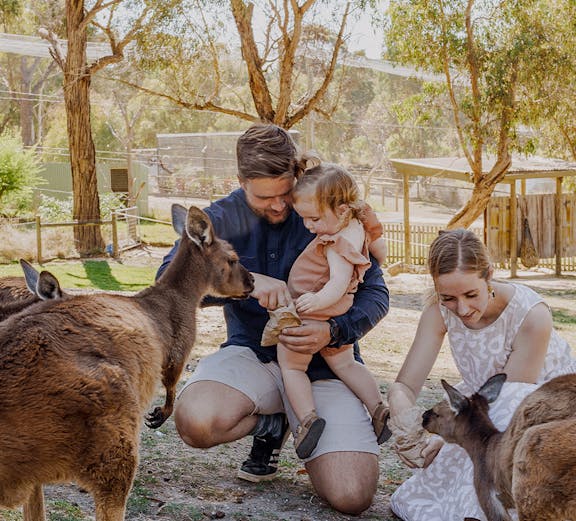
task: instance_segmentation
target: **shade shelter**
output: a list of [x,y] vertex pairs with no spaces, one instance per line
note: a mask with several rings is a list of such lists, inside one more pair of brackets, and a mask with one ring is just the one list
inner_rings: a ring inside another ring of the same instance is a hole
[[[530,179],[550,179],[555,180],[555,223],[554,238],[556,266],[556,275],[561,275],[562,241],[561,225],[562,217],[561,212],[562,182],[565,177],[576,176],[576,163],[553,159],[535,157],[526,159],[513,158],[512,163],[501,184],[509,184],[510,210],[510,258],[511,276],[515,278],[518,265],[517,251],[518,247],[518,229],[517,208],[518,182],[520,182],[520,194],[525,195],[526,181]],[[405,263],[409,265],[411,253],[410,234],[409,182],[411,177],[421,176],[453,179],[471,183],[472,173],[466,158],[456,157],[444,157],[440,158],[404,159],[389,159],[397,172],[402,175],[403,181],[404,205],[404,228],[405,232],[404,241]],[[487,156],[483,161],[484,172],[488,172],[494,163],[495,159]],[[487,231],[485,218],[484,227],[485,239]]]

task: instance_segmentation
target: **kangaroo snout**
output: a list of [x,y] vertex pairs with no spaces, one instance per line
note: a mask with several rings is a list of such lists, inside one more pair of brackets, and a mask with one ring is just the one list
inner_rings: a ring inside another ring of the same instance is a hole
[[434,415],[434,413],[432,409],[430,409],[425,411],[422,415],[422,427],[425,429],[430,431],[429,426],[432,419]]

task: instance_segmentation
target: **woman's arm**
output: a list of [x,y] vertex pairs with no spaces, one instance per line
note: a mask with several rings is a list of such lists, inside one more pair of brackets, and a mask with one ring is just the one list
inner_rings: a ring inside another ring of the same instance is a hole
[[391,386],[388,392],[388,398],[392,417],[402,411],[414,405],[422,387],[436,360],[446,332],[445,324],[441,315],[439,305],[435,303],[426,307],[422,313],[413,342],[395,381]]
[[422,313],[413,343],[395,382],[391,386],[388,393],[388,400],[390,408],[390,419],[388,424],[394,436],[394,446],[399,457],[408,466],[412,468],[428,466],[438,453],[443,444],[442,440],[438,437],[430,437],[422,426],[421,412],[415,406],[416,399],[436,359],[444,338],[446,331],[438,304],[430,304]]
[[532,383],[536,382],[544,364],[553,326],[551,313],[546,303],[542,302],[533,307],[527,314],[522,323],[512,344],[512,351],[503,370],[507,375],[509,381]]

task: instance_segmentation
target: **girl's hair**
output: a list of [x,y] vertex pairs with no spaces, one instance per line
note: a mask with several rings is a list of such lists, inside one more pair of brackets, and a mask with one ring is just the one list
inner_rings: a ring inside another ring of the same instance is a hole
[[345,204],[349,206],[351,210],[351,216],[356,217],[364,206],[361,200],[358,185],[348,171],[339,165],[323,162],[305,170],[296,183],[293,193],[293,198],[296,200],[301,193],[313,189],[315,196],[315,201],[319,211],[323,212],[328,209],[334,212],[341,204]]
[[289,177],[297,178],[305,168],[306,163],[313,156],[300,154],[298,147],[288,132],[279,126],[272,124],[257,123],[251,126],[239,138],[236,146],[237,156],[238,176],[241,181],[249,179],[272,177],[276,178]]
[[488,280],[491,264],[486,247],[474,233],[462,228],[440,232],[429,248],[428,265],[430,274],[435,281],[439,275],[452,273],[457,270],[465,272],[477,272],[481,278]]

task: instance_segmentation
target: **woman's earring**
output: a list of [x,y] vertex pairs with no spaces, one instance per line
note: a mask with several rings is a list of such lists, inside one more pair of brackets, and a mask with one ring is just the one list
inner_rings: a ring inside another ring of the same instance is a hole
[[495,298],[495,292],[493,288],[489,283],[487,288],[490,296],[492,297],[490,298]]

